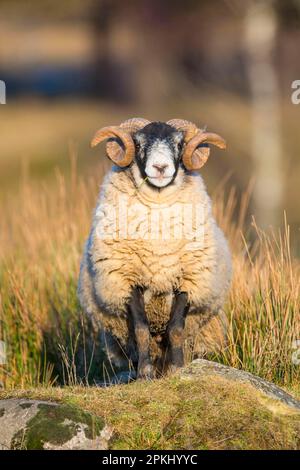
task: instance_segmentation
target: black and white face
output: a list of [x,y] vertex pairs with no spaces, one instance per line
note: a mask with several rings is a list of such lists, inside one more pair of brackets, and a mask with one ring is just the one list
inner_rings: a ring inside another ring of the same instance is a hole
[[161,122],[153,122],[134,134],[133,138],[135,143],[136,151],[136,155],[135,160],[139,170],[141,178],[154,187],[159,188],[163,188],[173,183],[176,177],[181,162],[182,152],[184,141],[184,137],[182,132],[178,131],[171,126]]

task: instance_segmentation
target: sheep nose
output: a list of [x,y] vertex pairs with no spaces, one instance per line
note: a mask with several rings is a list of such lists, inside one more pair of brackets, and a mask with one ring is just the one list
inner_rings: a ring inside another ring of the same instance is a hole
[[163,174],[166,169],[168,166],[168,164],[153,164],[153,167],[157,170],[158,170],[159,173]]

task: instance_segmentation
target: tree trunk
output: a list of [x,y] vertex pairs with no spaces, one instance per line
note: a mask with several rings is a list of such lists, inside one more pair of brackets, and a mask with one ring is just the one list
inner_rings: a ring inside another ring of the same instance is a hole
[[277,19],[272,0],[262,2],[258,0],[251,0],[248,4],[244,25],[245,33],[245,44],[247,60],[247,69],[252,101],[252,145],[251,152],[255,167],[256,184],[254,192],[255,213],[259,225],[264,228],[270,225],[277,226],[280,219],[280,213],[282,209],[283,183],[282,164],[279,86],[275,69],[272,62],[272,58],[276,43],[277,27]]

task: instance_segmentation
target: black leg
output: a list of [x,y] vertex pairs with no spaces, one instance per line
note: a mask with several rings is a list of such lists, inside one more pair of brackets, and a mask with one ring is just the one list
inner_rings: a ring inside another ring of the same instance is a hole
[[129,309],[133,323],[133,325],[138,353],[138,365],[137,378],[144,378],[148,379],[153,377],[153,368],[150,357],[150,334],[148,321],[145,313],[143,293],[141,288],[137,287],[133,290],[129,305]]
[[183,292],[178,292],[180,293],[175,293],[175,296],[173,304],[170,318],[167,330],[167,337],[169,349],[169,356],[168,367],[171,369],[176,369],[184,365],[183,342],[183,333],[185,325],[185,319],[189,309],[187,298],[187,294]]

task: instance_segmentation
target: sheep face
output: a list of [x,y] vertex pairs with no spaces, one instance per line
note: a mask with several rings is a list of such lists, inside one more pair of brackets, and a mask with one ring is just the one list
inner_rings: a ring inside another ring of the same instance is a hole
[[173,183],[177,176],[182,163],[182,153],[184,142],[184,137],[183,132],[177,130],[173,127],[165,123],[159,122],[152,122],[133,135],[136,150],[135,159],[133,174],[138,184],[141,179],[146,181],[151,186],[157,188],[163,188]]
[[[151,186],[159,189],[167,186],[174,182],[179,170],[181,161],[186,170],[191,171],[200,169],[206,162],[209,156],[209,142],[223,149],[227,148],[225,140],[217,134],[198,129],[196,125],[188,121],[177,119],[170,120],[166,123],[158,122],[150,122],[142,118],[133,118],[125,121],[118,126],[107,126],[98,130],[91,142],[92,148],[107,139],[106,150],[107,156],[119,167],[124,168],[133,165],[133,172],[136,180],[141,179]],[[137,178],[136,165],[140,172],[139,178]],[[133,160],[136,155],[136,161]]]

